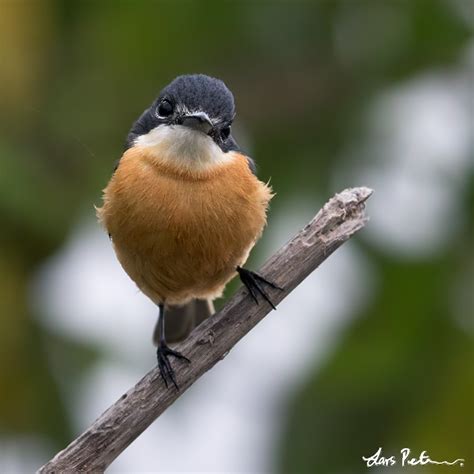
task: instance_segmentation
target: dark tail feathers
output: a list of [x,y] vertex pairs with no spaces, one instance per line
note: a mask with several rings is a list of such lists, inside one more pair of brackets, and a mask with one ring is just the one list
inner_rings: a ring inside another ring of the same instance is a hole
[[[172,343],[184,340],[191,332],[198,325],[214,313],[214,307],[212,301],[208,300],[201,300],[195,299],[183,306],[167,306],[165,312],[165,325],[166,341]],[[155,345],[158,345],[160,334],[159,325],[157,324],[154,331],[153,338]]]

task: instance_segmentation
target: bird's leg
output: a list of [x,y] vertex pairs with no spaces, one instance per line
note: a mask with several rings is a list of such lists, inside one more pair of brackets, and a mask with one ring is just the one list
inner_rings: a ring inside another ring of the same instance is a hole
[[173,369],[169,360],[169,356],[184,360],[189,363],[189,359],[180,353],[169,348],[166,342],[165,333],[165,304],[159,304],[159,318],[158,322],[160,334],[157,351],[157,358],[160,374],[167,388],[168,388],[170,381],[179,392],[179,387],[176,381],[174,369]]
[[272,282],[269,281],[260,275],[252,271],[243,268],[239,266],[236,269],[239,275],[242,282],[245,286],[254,300],[257,305],[259,302],[257,296],[259,294],[270,304],[273,309],[277,309],[276,308],[263,286],[266,285],[278,290],[283,291],[283,288],[280,287]]

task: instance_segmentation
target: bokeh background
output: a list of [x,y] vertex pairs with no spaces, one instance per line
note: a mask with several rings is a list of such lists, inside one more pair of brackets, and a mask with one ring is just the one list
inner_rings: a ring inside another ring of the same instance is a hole
[[[277,194],[273,200],[267,230],[252,255],[250,265],[255,268],[308,221],[328,197],[348,186],[366,185],[376,189],[368,206],[371,224],[316,271],[220,363],[185,394],[114,462],[108,472],[199,472],[350,473],[368,472],[361,458],[372,454],[381,446],[388,458],[408,446],[416,457],[424,449],[437,460],[467,459],[463,468],[425,466],[416,472],[473,472],[473,317],[474,299],[473,204],[474,200],[473,133],[474,3],[470,0],[193,1],[0,1],[0,472],[32,472],[75,437],[155,363],[151,334],[157,311],[127,278],[116,261],[107,237],[96,222],[94,209],[122,148],[129,126],[165,84],[181,73],[202,72],[222,78],[235,93],[238,115],[234,130],[240,144],[258,162],[260,178],[270,180]],[[405,472],[398,464],[391,472]]]

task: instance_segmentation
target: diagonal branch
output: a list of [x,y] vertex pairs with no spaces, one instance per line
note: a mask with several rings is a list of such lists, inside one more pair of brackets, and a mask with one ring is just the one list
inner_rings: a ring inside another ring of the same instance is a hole
[[[236,343],[270,312],[271,308],[268,304],[255,305],[245,289],[241,288],[218,313],[201,324],[177,349],[191,359],[192,363],[188,364],[177,361],[177,380],[182,390],[178,392],[172,387],[166,390],[156,367],[146,374],[143,378],[108,409],[81,435],[40,469],[38,473],[50,473],[86,471],[102,472],[134,440],[189,387],[228,353]],[[365,225],[368,219],[364,212],[364,203],[372,193],[372,189],[361,187],[348,189],[334,196],[298,234],[271,257],[259,271],[262,275],[284,288],[284,291],[271,290],[272,301],[278,303],[323,262],[334,251]]]

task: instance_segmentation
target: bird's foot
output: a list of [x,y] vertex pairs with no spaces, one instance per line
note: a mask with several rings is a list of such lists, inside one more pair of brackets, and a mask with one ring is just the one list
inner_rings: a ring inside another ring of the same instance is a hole
[[239,275],[242,282],[245,286],[256,303],[256,304],[260,304],[256,295],[259,294],[270,304],[273,309],[276,309],[276,307],[271,300],[263,285],[266,285],[278,290],[283,291],[283,288],[280,287],[272,282],[269,281],[260,275],[252,271],[243,268],[238,266],[236,269]]
[[160,374],[165,384],[167,389],[171,382],[175,387],[177,391],[179,391],[179,387],[176,381],[174,369],[173,369],[169,360],[170,356],[183,360],[189,363],[192,362],[186,357],[178,352],[173,350],[164,344],[159,344],[157,351],[157,358]]

